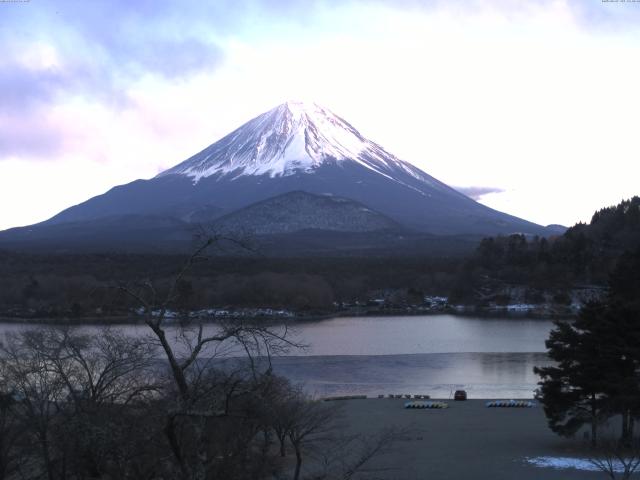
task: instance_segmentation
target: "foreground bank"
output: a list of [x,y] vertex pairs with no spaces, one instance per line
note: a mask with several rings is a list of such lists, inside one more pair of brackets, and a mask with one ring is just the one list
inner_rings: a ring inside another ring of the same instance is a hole
[[582,458],[588,453],[581,440],[569,440],[558,437],[548,429],[542,408],[486,408],[484,400],[471,400],[464,402],[447,401],[449,408],[416,410],[404,408],[404,399],[378,399],[354,400],[341,401],[344,417],[345,433],[369,435],[385,428],[395,426],[406,430],[388,453],[373,460],[369,467],[370,478],[401,480],[435,479],[476,480],[482,479],[501,480],[541,480],[604,479],[603,473],[571,469],[544,468],[533,465],[530,460],[541,457]]

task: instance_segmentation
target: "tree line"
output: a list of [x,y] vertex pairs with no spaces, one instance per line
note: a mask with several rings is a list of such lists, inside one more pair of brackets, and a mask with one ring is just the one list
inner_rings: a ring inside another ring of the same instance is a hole
[[536,303],[544,291],[560,293],[579,285],[606,285],[608,278],[624,252],[635,249],[640,243],[640,197],[634,197],[619,204],[595,212],[589,224],[579,223],[567,230],[563,235],[549,238],[529,237],[520,234],[485,238],[479,244],[475,252],[461,267],[450,294],[455,301],[476,303],[501,291],[505,285],[520,285],[526,287],[530,303]]
[[[410,290],[435,295],[442,295],[450,290],[461,262],[459,258],[430,258],[425,256],[418,258],[268,258],[264,257],[246,258],[215,257],[204,263],[195,265],[182,280],[179,308],[195,310],[214,307],[269,307],[316,311],[332,311],[334,302],[349,302],[366,299],[382,290]],[[0,316],[12,317],[87,319],[125,315],[137,306],[136,302],[112,286],[143,278],[153,278],[159,290],[167,290],[184,257],[165,255],[39,255],[0,252]]]

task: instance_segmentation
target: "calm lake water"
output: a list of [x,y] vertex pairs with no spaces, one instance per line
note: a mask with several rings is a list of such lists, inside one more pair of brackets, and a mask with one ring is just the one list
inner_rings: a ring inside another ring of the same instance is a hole
[[[297,324],[290,332],[295,340],[309,346],[303,350],[293,350],[286,356],[274,359],[274,370],[300,384],[310,393],[317,396],[355,394],[428,394],[435,398],[448,398],[456,388],[465,388],[471,398],[531,398],[538,379],[533,373],[533,367],[549,364],[544,343],[552,326],[551,321],[515,318],[479,318],[448,315],[428,315],[430,316],[340,318]],[[125,325],[117,327],[131,335],[147,335],[146,327],[139,325]],[[15,324],[0,324],[0,334],[35,327]],[[83,331],[99,334],[100,326],[84,326]],[[174,331],[173,342],[180,342]]]
[[431,316],[339,318],[296,326],[296,336],[310,345],[308,351],[293,357],[275,359],[275,369],[295,382],[304,384],[308,392],[319,396],[357,394],[375,395],[382,394],[428,394],[435,398],[449,398],[455,389],[464,388],[471,398],[532,398],[538,379],[532,368],[549,364],[544,343],[552,327],[550,320],[463,317],[450,315],[429,315]]

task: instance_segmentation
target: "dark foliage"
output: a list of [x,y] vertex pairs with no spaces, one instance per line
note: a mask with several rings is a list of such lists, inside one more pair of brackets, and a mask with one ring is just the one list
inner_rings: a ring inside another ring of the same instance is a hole
[[[344,438],[337,427],[338,409],[330,403],[312,400],[272,372],[245,361],[214,362],[208,357],[188,364],[191,354],[178,360],[184,377],[179,381],[176,373],[164,368],[154,344],[124,336],[116,330],[105,329],[100,337],[90,337],[75,329],[46,328],[8,336],[0,351],[0,479],[47,480],[116,479],[174,479],[195,480],[218,479],[303,478],[304,466],[321,450],[338,468],[305,478],[349,479],[396,437],[391,431],[372,438]],[[327,447],[341,442],[345,445],[360,442],[364,448],[351,455],[348,450],[334,451]],[[242,341],[240,330],[236,328],[233,335],[220,329],[216,342]],[[321,472],[322,465],[315,461],[307,470]],[[185,334],[194,348],[201,341]],[[266,334],[265,329],[251,331],[251,335]]]
[[612,415],[620,415],[622,419],[622,442],[631,442],[634,420],[640,413],[640,307],[638,300],[640,293],[640,253],[640,248],[636,252],[622,255],[616,268],[612,273],[607,296],[600,301],[589,303],[582,308],[577,319],[569,322],[559,320],[546,343],[551,358],[557,362],[556,366],[536,368],[535,372],[541,376],[540,388],[541,398],[552,430],[562,435],[571,436],[585,424],[591,424],[592,440],[595,446],[597,426]]
[[605,285],[619,258],[627,251],[633,251],[640,246],[640,197],[634,197],[615,206],[603,209],[595,213],[589,225],[580,223],[570,228],[561,236],[546,238],[516,235],[485,238],[480,243],[473,257],[465,263],[460,272],[453,293],[454,299],[470,302],[482,302],[483,292],[496,292],[503,284],[514,284],[523,285],[535,291],[551,290],[556,292],[582,285]]
[[[246,258],[214,257],[205,262],[195,264],[179,286],[180,300],[176,306],[185,309],[207,308],[215,306],[258,307],[282,307],[314,311],[331,311],[334,302],[346,302],[366,298],[374,292],[387,289],[411,290],[413,297],[419,297],[423,294],[442,294],[451,288],[461,260],[457,258],[389,258],[385,257],[333,258]],[[115,284],[152,277],[160,290],[168,288],[172,277],[183,261],[184,256],[107,254],[103,255],[57,255],[43,256],[0,252],[0,316],[66,318],[70,319],[124,315],[137,304],[111,287]]]

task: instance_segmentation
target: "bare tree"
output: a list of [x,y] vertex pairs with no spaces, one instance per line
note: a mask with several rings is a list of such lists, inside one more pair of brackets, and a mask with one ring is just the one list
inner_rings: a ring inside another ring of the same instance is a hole
[[68,393],[66,386],[60,377],[51,374],[46,357],[42,352],[32,349],[28,343],[23,340],[26,333],[18,335],[11,335],[2,346],[2,364],[3,382],[9,390],[20,399],[20,406],[15,411],[17,416],[37,447],[39,465],[42,469],[46,478],[53,480],[61,477],[60,466],[60,458],[54,441],[57,415]]
[[593,465],[601,471],[612,480],[619,478],[623,480],[629,479],[640,467],[640,439],[636,438],[623,442],[610,435],[600,438],[600,440],[597,446],[587,460]]
[[[177,327],[178,333],[174,342],[170,340],[167,328],[167,321],[180,297],[179,288],[188,273],[196,263],[207,259],[207,249],[229,240],[214,236],[206,238],[187,260],[178,272],[165,293],[161,291],[149,280],[131,285],[120,285],[119,289],[138,303],[144,313],[144,322],[148,326],[167,361],[175,393],[173,406],[168,409],[164,431],[182,478],[198,480],[207,478],[207,471],[212,469],[220,455],[211,449],[216,429],[226,422],[214,420],[230,417],[229,397],[243,398],[243,405],[247,396],[256,396],[259,391],[259,376],[271,372],[270,357],[297,345],[289,339],[287,327],[273,328],[242,321],[225,321],[206,329],[201,322],[195,322],[183,317]],[[220,381],[226,375],[213,374],[214,359],[233,349],[243,351],[249,361],[252,382],[236,377],[236,382],[231,381],[232,376]],[[258,371],[257,357],[267,358],[267,365],[264,371]]]
[[126,409],[132,402],[146,400],[151,392],[157,391],[152,368],[152,350],[145,344],[129,338],[114,330],[104,329],[99,336],[84,335],[71,328],[32,329],[8,336],[1,349],[2,383],[18,400],[12,410],[15,418],[19,419],[27,437],[31,438],[39,448],[26,448],[31,469],[41,468],[48,479],[82,477],[84,471],[95,477],[105,473],[122,445],[131,446],[131,439],[121,434],[131,411]]
[[208,238],[195,250],[175,276],[166,294],[162,294],[150,280],[131,285],[120,285],[119,289],[138,303],[143,310],[145,323],[154,335],[168,361],[172,376],[182,401],[188,403],[192,397],[191,387],[186,374],[201,357],[207,354],[214,356],[221,350],[240,346],[246,353],[250,360],[256,355],[264,354],[268,357],[297,345],[289,339],[287,329],[271,329],[260,325],[238,321],[221,321],[213,333],[205,333],[203,323],[188,322],[184,317],[180,325],[180,340],[187,351],[182,357],[167,337],[166,322],[172,308],[179,299],[179,286],[189,271],[199,262],[207,259],[206,251],[221,241],[229,241],[228,238],[214,236]]
[[[17,406],[17,402],[13,394],[3,389],[0,393],[0,480],[6,480],[11,478],[18,473],[24,463],[25,459],[19,444],[23,441],[24,433],[16,411]],[[3,378],[5,376],[0,373]]]
[[374,480],[374,472],[387,471],[387,467],[372,468],[370,464],[373,460],[388,453],[396,441],[410,433],[409,430],[392,427],[383,430],[377,434],[367,435],[340,435],[327,442],[324,448],[318,451],[324,471],[314,477],[314,480],[350,480],[361,474],[365,475],[368,480]]
[[293,480],[299,480],[302,466],[304,452],[311,449],[315,446],[328,440],[335,431],[337,418],[340,412],[341,405],[311,400],[303,396],[299,396],[289,403],[290,414],[290,422],[288,428],[288,436],[294,451],[296,460]]
[[299,404],[299,400],[302,396],[302,392],[297,388],[293,387],[288,380],[281,377],[272,376],[267,390],[265,393],[265,429],[273,431],[278,441],[278,450],[280,457],[284,458],[287,453],[286,446],[289,434],[293,427],[297,417],[297,411],[295,407]]
[[[372,460],[386,453],[396,440],[408,432],[394,428],[389,428],[372,435],[351,434],[346,436],[343,432],[345,427],[342,423],[342,405],[311,399],[299,390],[285,388],[281,396],[276,398],[272,407],[272,426],[280,442],[279,449],[282,457],[285,452],[283,433],[289,441],[295,454],[295,463],[292,476],[293,480],[304,478],[315,480],[349,480],[366,471],[366,478],[371,479],[373,470],[369,468]],[[310,460],[306,473],[303,477],[302,469],[305,458]]]
[[68,394],[78,409],[116,403],[125,405],[157,390],[158,386],[154,380],[154,346],[144,340],[126,336],[121,331],[106,327],[101,329],[98,335],[82,334],[78,329],[66,327],[50,328],[24,331],[18,341],[23,346],[41,357],[48,372],[57,375],[67,388]]

